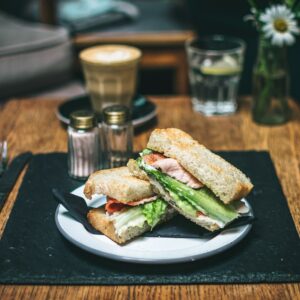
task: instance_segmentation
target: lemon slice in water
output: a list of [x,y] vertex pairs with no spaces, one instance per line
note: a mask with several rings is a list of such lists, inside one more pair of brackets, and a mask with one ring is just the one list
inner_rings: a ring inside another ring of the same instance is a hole
[[232,75],[240,73],[241,69],[240,67],[201,67],[201,72],[206,75],[214,75],[219,76]]
[[207,75],[223,76],[228,75],[232,75],[237,74],[241,72],[241,68],[238,63],[235,59],[229,56],[224,56],[223,58],[211,64],[205,65],[205,64],[201,66],[201,70],[202,74]]

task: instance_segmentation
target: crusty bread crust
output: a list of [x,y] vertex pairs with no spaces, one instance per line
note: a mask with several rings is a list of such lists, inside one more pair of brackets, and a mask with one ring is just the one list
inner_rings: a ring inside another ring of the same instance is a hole
[[[90,210],[87,216],[88,221],[93,227],[104,234],[112,240],[119,244],[123,244],[133,239],[134,238],[139,236],[145,232],[151,230],[151,227],[145,221],[142,227],[129,227],[121,236],[117,234],[116,229],[114,224],[114,220],[107,215],[104,208],[96,208]],[[175,210],[169,207],[167,213],[162,218],[159,223],[162,223],[172,218],[176,214]]]
[[98,171],[92,174],[88,179],[85,185],[84,192],[85,196],[89,199],[95,194],[103,194],[123,202],[126,203],[126,202],[135,201],[153,196],[154,196],[150,183],[146,181],[133,177],[129,171],[128,167],[122,167],[118,168],[110,169]]
[[148,148],[161,153],[168,157],[176,159],[181,165],[207,187],[226,204],[244,197],[250,192],[253,186],[250,180],[238,169],[217,155],[213,153],[193,139],[190,135],[178,129],[172,128],[166,129],[157,129],[153,131],[148,142],[147,147]]
[[139,168],[137,161],[133,159],[130,159],[127,164],[127,166],[131,174],[136,177],[142,180],[149,181],[149,178],[146,172]]

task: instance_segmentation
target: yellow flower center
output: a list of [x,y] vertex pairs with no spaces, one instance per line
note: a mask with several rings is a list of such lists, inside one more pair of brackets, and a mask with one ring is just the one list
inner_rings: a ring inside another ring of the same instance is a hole
[[286,32],[288,28],[288,24],[287,24],[286,20],[279,18],[275,20],[274,20],[273,24],[275,29],[276,29],[276,31],[282,32]]

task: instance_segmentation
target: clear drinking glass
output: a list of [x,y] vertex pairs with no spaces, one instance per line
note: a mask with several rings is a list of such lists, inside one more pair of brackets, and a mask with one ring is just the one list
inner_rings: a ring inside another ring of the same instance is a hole
[[223,36],[213,36],[202,39],[200,38],[193,39],[186,42],[186,48],[189,67],[189,76],[192,95],[192,99],[193,109],[206,115],[217,115],[230,114],[235,112],[237,108],[237,96],[238,86],[242,69],[245,49],[245,43],[240,39]]

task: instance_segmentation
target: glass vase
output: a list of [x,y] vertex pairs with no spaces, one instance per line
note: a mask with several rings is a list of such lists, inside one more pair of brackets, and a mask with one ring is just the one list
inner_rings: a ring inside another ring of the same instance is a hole
[[252,115],[254,121],[261,124],[274,125],[284,123],[288,121],[290,114],[288,103],[289,78],[287,56],[287,51],[286,47],[272,46],[269,42],[264,39],[260,39],[257,60],[253,73],[253,102]]

